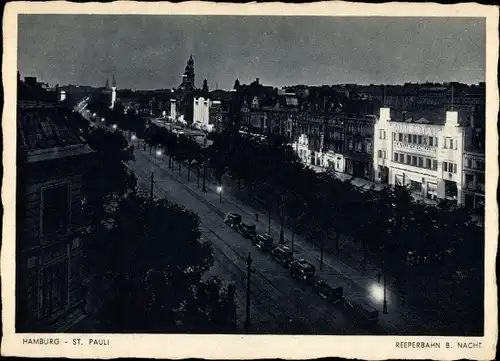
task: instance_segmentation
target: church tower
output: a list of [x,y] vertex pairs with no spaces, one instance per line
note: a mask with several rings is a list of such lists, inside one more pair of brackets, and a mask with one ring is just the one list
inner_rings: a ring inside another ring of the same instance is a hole
[[189,60],[188,59],[182,79],[182,83],[180,86],[181,89],[188,92],[194,90],[195,88],[195,80],[194,61],[191,53]]
[[110,108],[113,109],[116,102],[116,83],[115,74],[113,74],[112,83],[112,89],[111,104]]

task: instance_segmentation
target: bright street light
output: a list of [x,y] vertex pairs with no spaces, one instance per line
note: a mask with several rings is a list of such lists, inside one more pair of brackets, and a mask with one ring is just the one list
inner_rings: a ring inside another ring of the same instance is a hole
[[157,150],[156,153],[157,156],[161,156],[162,154],[162,150]]
[[96,117],[96,113],[93,113],[93,117]]
[[102,119],[101,117],[101,121],[104,122],[105,120],[104,116]]
[[117,129],[117,125],[115,124],[113,124],[112,127],[113,129]]
[[222,186],[218,186],[217,189],[218,194],[219,192],[220,199],[220,203],[222,203],[222,193],[223,189]]
[[378,302],[382,303],[384,298],[384,291],[383,286],[382,286],[377,283],[371,286],[370,293],[373,299]]
[[137,139],[136,135],[132,135],[131,137],[131,141],[132,139],[133,141]]

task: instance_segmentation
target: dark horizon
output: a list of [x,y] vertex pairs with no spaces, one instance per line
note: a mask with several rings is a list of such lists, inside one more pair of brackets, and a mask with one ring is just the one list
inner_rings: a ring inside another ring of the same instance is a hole
[[203,79],[207,78],[210,89],[231,89],[236,79],[247,84],[258,78],[262,84],[278,87],[300,84],[315,86],[354,83],[361,85],[401,85],[405,83],[452,82],[475,84],[485,81],[485,20],[481,18],[423,18],[315,17],[313,23],[309,17],[247,16],[197,16],[85,15],[19,15],[19,52],[18,67],[23,76],[33,76],[51,84],[81,84],[85,82],[100,88],[115,72],[119,89],[170,89],[179,85],[188,57],[192,52],[195,62],[196,86],[201,87]]

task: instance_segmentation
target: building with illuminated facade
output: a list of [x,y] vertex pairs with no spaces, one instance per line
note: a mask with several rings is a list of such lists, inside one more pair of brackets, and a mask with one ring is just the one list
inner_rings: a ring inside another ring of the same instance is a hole
[[446,200],[459,204],[463,204],[463,164],[465,127],[459,123],[458,112],[449,110],[444,117],[433,122],[425,118],[412,117],[407,113],[399,122],[391,118],[391,112],[389,108],[380,108],[380,118],[375,122],[374,135],[374,149],[373,154],[374,176],[376,182],[407,186],[415,196],[435,200]]

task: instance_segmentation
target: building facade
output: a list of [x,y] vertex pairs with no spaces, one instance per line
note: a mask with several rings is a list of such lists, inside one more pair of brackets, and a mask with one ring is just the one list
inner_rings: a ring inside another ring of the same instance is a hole
[[209,115],[211,104],[211,100],[203,97],[195,97],[193,100],[193,123],[198,123],[208,125],[210,119]]
[[373,158],[375,181],[392,185],[407,185],[414,195],[435,200],[447,200],[453,203],[462,204],[463,182],[462,178],[465,128],[458,123],[458,112],[450,111],[446,113],[444,125],[395,121],[391,119],[391,113],[389,108],[381,108],[379,119],[375,122]]
[[85,312],[85,290],[83,285],[85,274],[83,263],[83,250],[80,236],[83,224],[82,205],[83,176],[87,165],[94,161],[94,152],[83,143],[75,131],[67,125],[64,111],[53,106],[29,106],[19,105],[18,110],[18,133],[16,243],[16,332],[54,332],[64,330],[83,316]]
[[472,116],[469,126],[466,130],[465,137],[464,162],[463,160],[464,169],[463,182],[464,186],[463,190],[464,196],[463,202],[465,206],[471,209],[484,210],[485,203],[485,141],[484,122]]

